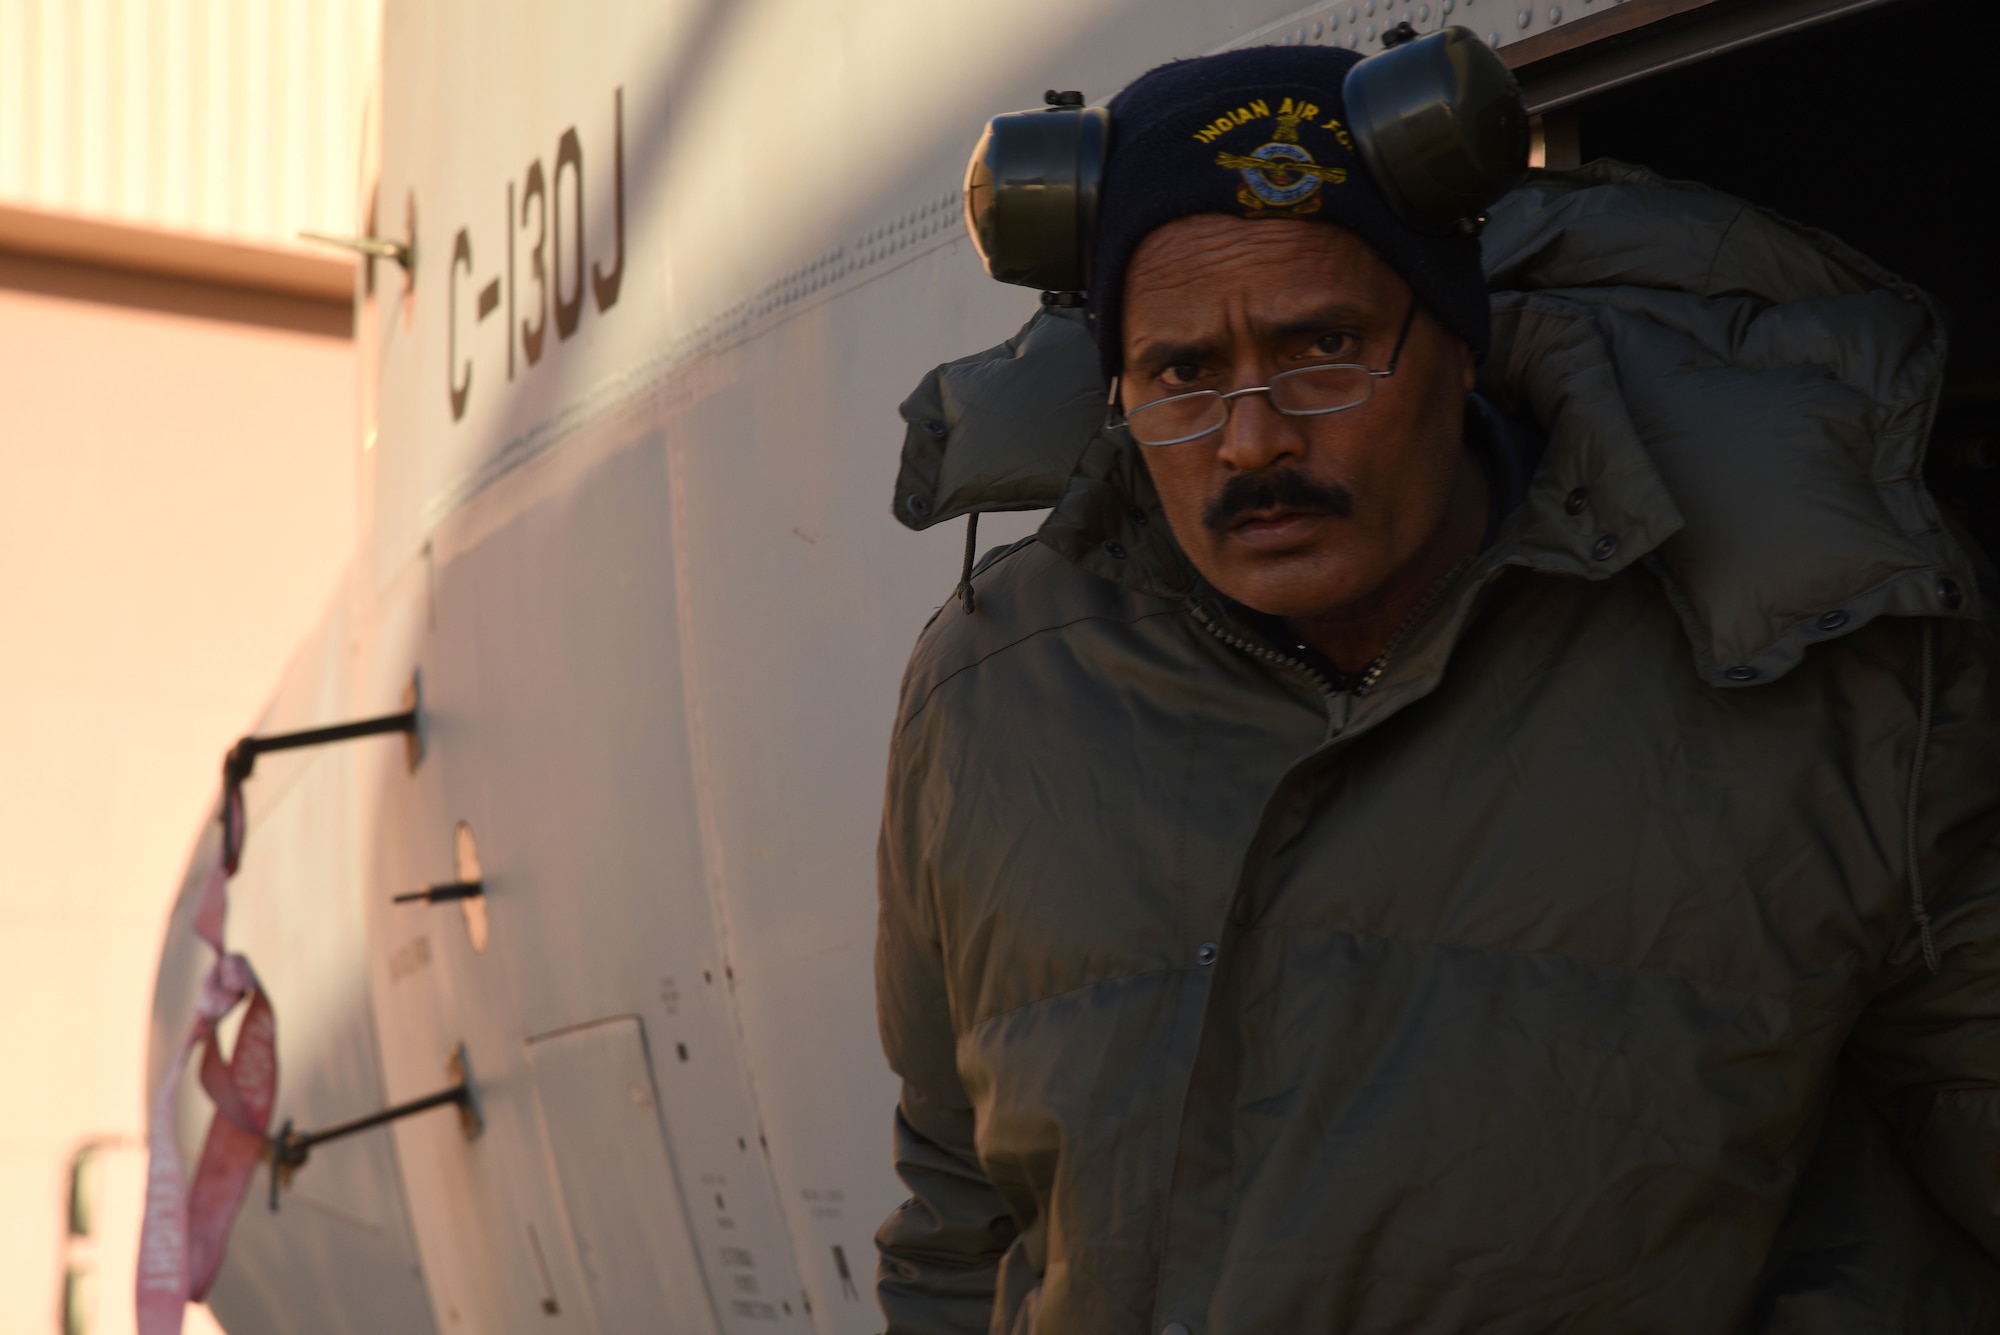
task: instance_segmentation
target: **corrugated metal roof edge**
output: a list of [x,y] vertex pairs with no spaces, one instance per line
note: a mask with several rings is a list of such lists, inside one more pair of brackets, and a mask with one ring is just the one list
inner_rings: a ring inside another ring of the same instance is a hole
[[306,299],[347,308],[353,301],[356,261],[345,255],[263,245],[193,233],[173,231],[0,203],[0,251],[92,264],[108,268],[203,282],[216,286]]

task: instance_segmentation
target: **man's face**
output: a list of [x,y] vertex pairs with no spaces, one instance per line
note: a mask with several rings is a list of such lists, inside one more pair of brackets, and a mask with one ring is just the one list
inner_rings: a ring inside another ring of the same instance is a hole
[[[1462,445],[1463,402],[1473,383],[1474,361],[1467,347],[1419,308],[1394,376],[1372,378],[1373,397],[1348,410],[1308,418],[1279,414],[1264,394],[1236,398],[1221,430],[1187,443],[1141,448],[1175,536],[1201,573],[1219,591],[1254,609],[1286,618],[1326,617],[1376,594],[1440,533],[1460,470],[1474,467]],[[1153,400],[1201,389],[1227,391],[1263,385],[1285,370],[1337,361],[1385,369],[1412,299],[1408,285],[1359,237],[1333,224],[1198,215],[1168,223],[1145,238],[1128,266],[1124,297],[1121,405],[1127,413]]]

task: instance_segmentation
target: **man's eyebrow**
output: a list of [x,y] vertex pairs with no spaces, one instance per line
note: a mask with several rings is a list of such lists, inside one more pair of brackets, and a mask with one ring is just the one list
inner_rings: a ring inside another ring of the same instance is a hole
[[1281,322],[1258,322],[1257,331],[1260,338],[1283,342],[1311,334],[1322,334],[1334,329],[1364,327],[1372,322],[1367,313],[1350,306],[1340,305],[1329,305],[1311,313]]
[[1131,359],[1135,364],[1153,368],[1161,368],[1184,364],[1201,364],[1214,356],[1218,345],[1215,341],[1187,341],[1183,342],[1146,342],[1141,344]]
[[[1362,330],[1380,324],[1379,313],[1344,304],[1330,304],[1309,313],[1279,322],[1259,322],[1256,327],[1258,339],[1283,343],[1310,335],[1321,335],[1333,330],[1348,328]],[[1202,364],[1215,358],[1221,341],[1190,339],[1181,341],[1143,342],[1129,359],[1134,366],[1156,369],[1182,364]]]

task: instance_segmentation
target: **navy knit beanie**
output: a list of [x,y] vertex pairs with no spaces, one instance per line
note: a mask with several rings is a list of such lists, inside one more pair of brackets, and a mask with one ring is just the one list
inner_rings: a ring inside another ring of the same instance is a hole
[[1426,235],[1398,219],[1378,192],[1347,131],[1341,86],[1359,54],[1337,48],[1262,46],[1165,64],[1145,74],[1111,100],[1112,139],[1102,191],[1088,311],[1107,376],[1117,374],[1122,360],[1121,310],[1126,267],[1139,242],[1161,225],[1194,214],[1216,213],[1239,217],[1304,219],[1339,224],[1362,238],[1412,287],[1415,296],[1436,319],[1483,358],[1489,342],[1489,304],[1477,237]]

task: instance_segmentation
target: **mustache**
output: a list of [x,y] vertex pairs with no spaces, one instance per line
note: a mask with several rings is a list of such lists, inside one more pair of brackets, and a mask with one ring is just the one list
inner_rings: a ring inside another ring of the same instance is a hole
[[1262,472],[1234,475],[1204,508],[1201,522],[1214,532],[1226,532],[1241,516],[1267,510],[1283,509],[1321,512],[1343,518],[1353,513],[1353,494],[1340,483],[1319,481],[1292,467]]

